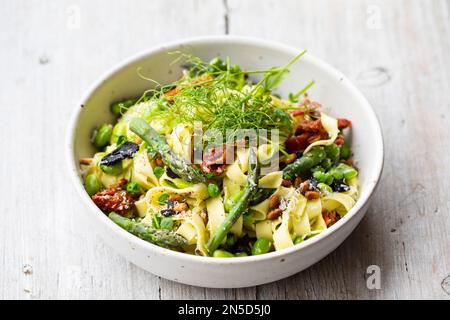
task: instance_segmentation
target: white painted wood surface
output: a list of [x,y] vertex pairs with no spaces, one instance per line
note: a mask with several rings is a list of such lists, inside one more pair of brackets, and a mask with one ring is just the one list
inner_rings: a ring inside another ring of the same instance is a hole
[[[417,298],[450,299],[450,154],[447,140],[450,135],[450,25],[448,0],[340,0],[288,1],[248,0],[96,1],[80,0],[49,1],[3,0],[0,4],[0,71],[1,75],[0,106],[0,132],[2,152],[0,163],[1,220],[0,225],[0,298],[43,299],[100,299],[104,298],[157,299],[191,298],[200,299],[314,299]],[[225,33],[262,37],[308,49],[345,73],[359,86],[373,104],[382,124],[386,148],[386,162],[382,181],[368,214],[354,233],[333,253],[319,263],[305,271],[282,281],[253,288],[230,290],[213,290],[186,286],[158,278],[134,266],[107,247],[83,223],[83,209],[66,176],[63,144],[66,126],[72,109],[83,92],[101,73],[129,55],[164,41],[193,36]],[[369,290],[366,286],[366,268],[370,265],[381,266],[381,290]]]

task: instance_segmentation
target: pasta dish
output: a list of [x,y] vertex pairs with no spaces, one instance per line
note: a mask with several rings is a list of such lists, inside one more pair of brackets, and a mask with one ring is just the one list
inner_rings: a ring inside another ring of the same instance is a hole
[[149,78],[151,88],[139,96],[112,103],[111,110],[118,120],[113,124],[103,124],[93,130],[91,141],[96,150],[92,157],[79,159],[85,188],[97,207],[116,224],[137,237],[162,247],[190,254],[217,257],[238,257],[263,254],[284,249],[308,240],[333,225],[353,207],[358,197],[358,172],[352,161],[347,132],[351,126],[351,120],[335,117],[322,111],[321,105],[311,99],[307,92],[314,80],[283,100],[275,90],[288,75],[290,66],[306,52],[301,53],[286,65],[265,70],[245,70],[231,63],[230,58],[223,59],[216,57],[208,63],[197,57],[179,52],[175,61],[183,61],[185,68],[179,80],[169,84],[160,84]]

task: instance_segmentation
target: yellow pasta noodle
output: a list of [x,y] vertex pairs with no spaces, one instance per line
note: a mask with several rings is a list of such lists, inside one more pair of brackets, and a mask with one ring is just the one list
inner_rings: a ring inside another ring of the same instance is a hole
[[339,131],[337,121],[337,119],[331,117],[322,112],[321,115],[321,122],[323,127],[327,132],[329,136],[329,139],[325,140],[320,140],[315,142],[311,144],[305,149],[304,153],[307,153],[312,148],[316,146],[323,145],[329,145],[333,143],[336,139],[338,135]]

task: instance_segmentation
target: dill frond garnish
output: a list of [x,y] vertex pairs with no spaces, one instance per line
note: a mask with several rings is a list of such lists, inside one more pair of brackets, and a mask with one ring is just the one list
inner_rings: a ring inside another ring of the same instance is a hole
[[[153,120],[161,121],[168,126],[173,127],[180,123],[194,126],[195,123],[201,123],[203,131],[214,130],[220,132],[226,140],[229,133],[242,129],[267,130],[278,129],[281,140],[283,140],[292,133],[293,120],[288,111],[296,106],[289,104],[285,106],[275,102],[270,92],[279,85],[289,71],[289,67],[307,51],[303,51],[286,65],[266,70],[244,71],[237,65],[231,65],[229,57],[224,60],[216,58],[207,63],[197,57],[181,52],[172,52],[178,55],[174,62],[183,60],[186,66],[184,76],[178,81],[167,86],[158,85],[155,89],[148,90],[137,102],[155,100],[155,105],[147,116]],[[248,78],[248,74],[261,74],[261,80],[253,85]]]

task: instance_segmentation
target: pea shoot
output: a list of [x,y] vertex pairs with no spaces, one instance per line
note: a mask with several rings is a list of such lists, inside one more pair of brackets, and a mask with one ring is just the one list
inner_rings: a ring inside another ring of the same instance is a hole
[[160,222],[160,227],[161,229],[172,230],[173,226],[173,221],[172,217],[163,217]]
[[161,205],[163,205],[167,204],[169,196],[169,194],[165,193],[164,193],[160,195],[158,199],[158,203]]

